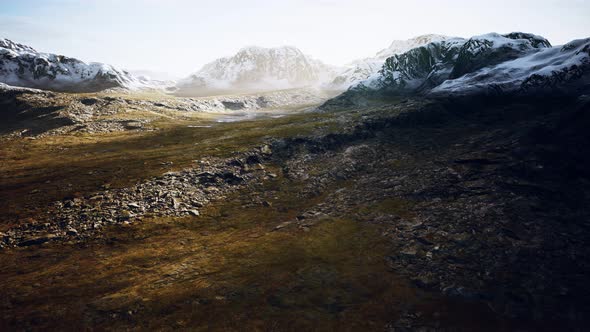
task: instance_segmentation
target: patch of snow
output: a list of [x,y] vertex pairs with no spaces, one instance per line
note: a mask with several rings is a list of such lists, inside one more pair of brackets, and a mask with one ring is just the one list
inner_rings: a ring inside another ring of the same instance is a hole
[[[566,84],[570,81],[574,81],[578,79],[584,79],[590,82],[590,38],[570,42],[562,47],[545,48],[528,55],[490,67],[486,67],[458,78],[446,81],[432,90],[430,94],[434,96],[447,95],[464,95],[487,92],[492,86],[494,90],[500,89],[505,93],[512,93],[521,91],[528,88],[552,88],[551,84]],[[530,84],[532,78],[541,85],[535,86]]]
[[41,93],[44,91],[37,89],[27,88],[15,86],[8,85],[0,82],[0,92],[20,92],[37,93]]

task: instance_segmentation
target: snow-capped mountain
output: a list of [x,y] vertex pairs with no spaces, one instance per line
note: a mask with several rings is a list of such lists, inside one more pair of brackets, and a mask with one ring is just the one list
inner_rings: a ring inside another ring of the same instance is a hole
[[563,46],[554,47],[543,37],[525,33],[512,33],[504,35],[492,33],[467,39],[455,38],[431,43],[388,58],[380,71],[350,89],[338,98],[342,101],[349,100],[358,100],[358,97],[368,96],[424,95],[435,97],[478,95],[513,95],[524,96],[542,93],[576,95],[590,93],[590,39],[575,40]]
[[523,95],[538,94],[577,95],[590,93],[590,38],[573,41],[561,47],[555,47],[545,48],[513,60],[503,62],[495,66],[487,66],[452,79],[447,80],[428,93],[432,96],[460,96],[480,94],[488,95],[509,94]]
[[200,95],[245,92],[253,92],[286,89],[317,85],[324,81],[332,78],[336,72],[334,68],[319,61],[305,55],[295,47],[286,46],[277,48],[247,47],[242,49],[235,55],[218,59],[205,65],[197,72],[178,84],[180,94]]
[[444,41],[450,39],[450,37],[432,34],[418,36],[407,40],[396,40],[391,43],[389,47],[377,52],[375,56],[363,59],[356,60],[351,63],[344,69],[330,82],[324,86],[327,90],[345,90],[354,85],[368,78],[379,71],[387,58],[397,54],[402,54],[414,48],[419,47],[434,42]]
[[17,43],[7,39],[0,39],[0,81],[9,85],[58,91],[75,92],[93,92],[113,88],[137,89],[144,88],[152,88],[151,81],[139,79],[127,72],[103,63],[86,63],[77,59],[49,53],[42,53],[29,46]]
[[358,91],[366,89],[384,91],[382,92],[393,91],[399,93],[414,92],[438,85],[449,77],[454,68],[454,64],[467,40],[460,38],[454,38],[446,40],[432,43],[416,48],[404,53],[394,55],[387,59],[380,70],[365,80],[350,89]]

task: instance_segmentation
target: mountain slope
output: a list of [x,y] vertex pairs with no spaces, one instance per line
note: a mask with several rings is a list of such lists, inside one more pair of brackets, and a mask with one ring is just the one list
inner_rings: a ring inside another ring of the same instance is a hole
[[137,89],[150,86],[148,80],[140,80],[127,72],[103,63],[86,63],[77,59],[49,53],[42,53],[29,46],[17,43],[7,39],[0,39],[0,81],[9,85],[59,91],[74,92],[93,92],[113,88]]
[[562,47],[547,48],[519,58],[501,63],[495,66],[485,67],[457,78],[448,80],[432,90],[429,94],[433,96],[488,94],[516,94],[523,95],[528,94],[551,93],[571,95],[579,95],[590,91],[590,38],[570,42]]
[[485,35],[473,37],[467,40],[458,38],[445,41],[431,43],[427,45],[413,49],[403,54],[393,56],[387,59],[379,74],[359,84],[374,89],[380,89],[394,93],[411,93],[424,91],[440,84],[445,80],[459,77],[484,67],[496,65],[505,61],[512,60],[550,46],[549,42],[541,37],[525,34],[517,34],[501,35],[492,33]]
[[368,79],[358,84],[354,89],[360,90],[365,88],[379,90],[393,91],[403,93],[417,90],[421,90],[429,86],[434,86],[445,80],[451,73],[453,69],[452,64],[459,54],[466,40],[459,38],[452,39],[428,44],[411,50],[405,53],[388,58],[379,72]]
[[529,95],[542,92],[577,95],[589,91],[590,73],[590,39],[574,41],[562,47],[553,47],[545,38],[531,34],[517,33],[502,35],[492,33],[467,39],[453,39],[431,43],[388,58],[379,72],[352,88],[339,98],[340,101],[353,100],[363,96],[373,96],[378,97],[408,95],[426,95],[436,97],[479,94],[496,95]]
[[434,42],[447,40],[451,38],[443,35],[428,34],[412,38],[408,40],[397,40],[392,42],[389,47],[380,51],[373,57],[366,58],[353,61],[350,65],[339,73],[330,83],[325,85],[325,88],[332,90],[345,90],[354,85],[368,78],[379,71],[387,58],[397,54],[402,54],[414,48],[422,46]]
[[277,48],[247,47],[242,49],[233,56],[218,59],[205,65],[197,72],[178,84],[179,94],[191,94],[195,95],[232,93],[239,92],[253,92],[297,88],[307,86],[316,85],[332,75],[334,71],[331,67],[304,55],[298,48],[285,46]]

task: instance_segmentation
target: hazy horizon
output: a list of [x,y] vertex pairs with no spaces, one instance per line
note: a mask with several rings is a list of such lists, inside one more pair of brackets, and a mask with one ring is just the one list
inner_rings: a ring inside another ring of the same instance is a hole
[[211,3],[200,1],[173,0],[169,1],[149,0],[132,0],[126,1],[22,0],[17,2],[2,1],[0,16],[1,37],[30,45],[40,51],[62,54],[87,61],[108,63],[124,69],[167,73],[179,78],[196,71],[205,64],[219,57],[228,56],[249,45],[272,47],[287,45],[296,46],[305,53],[328,64],[343,65],[355,59],[371,56],[392,42],[430,33],[466,37],[492,32],[505,33],[515,31],[531,32],[548,38],[552,44],[559,45],[574,39],[589,37],[587,19],[590,15],[590,3],[582,0],[556,1],[521,1],[517,3],[504,0],[483,4],[462,0],[448,1],[444,4],[430,0],[408,2],[376,0],[366,0],[360,8],[357,1],[309,0],[276,2],[261,0],[245,3],[234,0]]

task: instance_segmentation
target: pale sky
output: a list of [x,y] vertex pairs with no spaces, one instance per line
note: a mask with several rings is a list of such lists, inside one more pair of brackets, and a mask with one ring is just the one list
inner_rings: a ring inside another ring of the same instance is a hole
[[172,73],[178,76],[185,76],[197,70],[204,64],[222,56],[231,55],[244,46],[253,45],[268,47],[290,45],[298,47],[305,53],[330,64],[341,65],[356,59],[371,56],[397,39],[406,39],[422,34],[433,33],[465,37],[492,32],[505,33],[515,31],[530,32],[545,36],[556,46],[578,38],[590,37],[590,0],[503,0],[485,1],[463,0],[440,1],[432,0],[399,1],[393,0],[232,0],[199,1],[179,0],[0,0],[0,36],[30,45],[40,51],[63,54],[84,60],[108,63],[126,69],[142,69]]

